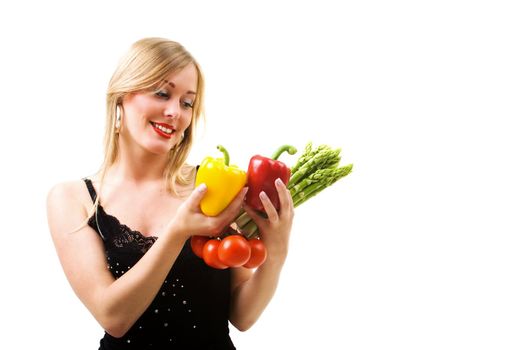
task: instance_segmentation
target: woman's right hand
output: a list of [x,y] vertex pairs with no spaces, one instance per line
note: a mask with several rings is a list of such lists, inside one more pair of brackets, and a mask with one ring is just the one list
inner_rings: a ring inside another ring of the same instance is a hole
[[213,217],[203,214],[200,208],[200,203],[206,193],[207,189],[205,184],[202,184],[194,189],[190,195],[178,209],[175,215],[168,225],[168,233],[176,235],[180,235],[186,239],[194,235],[213,236],[218,236],[227,225],[231,224],[239,213],[245,196],[248,189],[247,187],[242,188],[229,205],[218,215]]

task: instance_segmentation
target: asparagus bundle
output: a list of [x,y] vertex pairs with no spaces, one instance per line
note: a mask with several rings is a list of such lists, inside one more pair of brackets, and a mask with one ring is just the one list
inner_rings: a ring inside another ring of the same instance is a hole
[[[291,169],[291,176],[287,186],[292,196],[294,207],[297,207],[316,195],[323,190],[349,174],[352,170],[353,165],[349,164],[344,166],[339,166],[341,148],[333,149],[327,145],[321,145],[314,149],[311,141],[306,146],[302,154],[298,159],[295,165]],[[243,211],[235,221],[238,229],[249,239],[258,235],[258,228],[248,215]]]

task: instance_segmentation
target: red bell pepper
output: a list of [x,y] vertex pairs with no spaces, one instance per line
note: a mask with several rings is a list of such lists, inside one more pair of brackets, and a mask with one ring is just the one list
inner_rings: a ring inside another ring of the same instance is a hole
[[250,160],[247,173],[247,181],[248,191],[246,195],[246,202],[249,206],[258,211],[265,212],[263,205],[259,197],[260,192],[263,191],[267,194],[274,207],[279,211],[280,205],[279,197],[275,185],[275,180],[279,177],[286,186],[290,178],[290,170],[284,163],[276,159],[285,151],[292,155],[297,152],[296,148],[292,146],[286,145],[278,149],[271,158],[269,158],[258,155],[253,156]]

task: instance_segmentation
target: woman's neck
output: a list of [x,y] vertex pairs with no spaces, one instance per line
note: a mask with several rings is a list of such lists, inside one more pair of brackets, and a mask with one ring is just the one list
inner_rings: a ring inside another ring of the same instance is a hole
[[168,160],[168,154],[163,155],[153,154],[137,148],[133,149],[121,147],[115,163],[108,169],[108,174],[114,181],[123,182],[141,183],[148,182],[156,182],[164,180],[165,170]]

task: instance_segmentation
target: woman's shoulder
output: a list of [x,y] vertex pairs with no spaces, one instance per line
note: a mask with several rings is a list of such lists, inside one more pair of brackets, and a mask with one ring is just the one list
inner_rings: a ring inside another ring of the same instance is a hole
[[53,185],[49,191],[49,195],[60,196],[65,196],[67,197],[76,196],[80,193],[82,188],[85,192],[86,186],[86,182],[82,179],[75,180],[69,180],[60,182]]
[[67,206],[71,209],[75,207],[84,209],[88,207],[91,200],[84,179],[79,179],[77,180],[70,180],[57,183],[50,188],[47,197],[48,206]]

